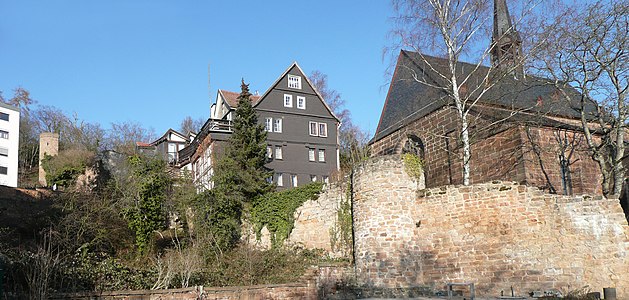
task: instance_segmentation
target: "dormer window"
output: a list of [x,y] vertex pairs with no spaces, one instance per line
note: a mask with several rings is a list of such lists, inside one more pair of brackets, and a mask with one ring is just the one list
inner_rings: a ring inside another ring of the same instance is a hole
[[301,89],[301,78],[300,76],[292,75],[289,74],[288,77],[288,87],[291,88],[297,89]]

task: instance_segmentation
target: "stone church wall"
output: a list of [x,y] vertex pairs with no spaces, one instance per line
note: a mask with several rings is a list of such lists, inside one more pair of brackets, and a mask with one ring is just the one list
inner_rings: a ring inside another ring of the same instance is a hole
[[[563,194],[559,157],[559,153],[563,151],[566,156],[571,156],[570,164],[573,194],[601,193],[600,185],[602,178],[597,165],[591,158],[585,141],[581,134],[557,128],[531,125],[529,130],[524,126],[504,122],[492,124],[481,118],[473,118],[470,123],[476,125],[470,128],[471,146],[470,182],[480,183],[496,180],[505,180],[522,182],[549,190],[549,180],[558,193]],[[408,135],[415,135],[423,141],[426,183],[427,187],[435,187],[462,183],[462,148],[458,139],[458,118],[453,108],[446,106],[408,124],[370,145],[372,156],[400,154]],[[570,123],[575,121],[561,118],[562,122]],[[547,172],[548,180],[544,176],[543,171]],[[562,151],[561,142],[566,146]],[[539,154],[535,153],[533,145]]]
[[533,291],[558,290],[574,290],[587,286],[594,291],[601,291],[605,287],[617,287],[619,299],[629,298],[629,281],[626,274],[629,269],[629,228],[618,200],[585,196],[572,197],[547,194],[536,188],[509,182],[498,181],[467,186],[447,186],[416,191],[417,184],[403,170],[402,162],[398,156],[381,156],[365,163],[355,171],[353,214],[354,218],[356,273],[359,285],[392,288],[430,285],[437,290],[443,290],[447,282],[474,282],[480,295],[494,296],[510,292],[511,286],[519,296]]

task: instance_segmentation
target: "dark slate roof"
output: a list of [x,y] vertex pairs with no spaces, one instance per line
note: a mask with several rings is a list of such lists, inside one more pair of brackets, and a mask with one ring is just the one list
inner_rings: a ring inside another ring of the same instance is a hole
[[[446,59],[421,54],[402,50],[399,56],[375,135],[371,142],[375,142],[400,128],[446,105],[451,105],[452,101],[444,91],[438,87],[445,86],[446,81],[437,74],[447,74],[448,67]],[[553,86],[549,80],[533,76],[529,76],[524,79],[502,78],[489,90],[483,95],[478,103],[530,113],[524,116],[529,116],[534,113],[571,118],[579,118],[578,102],[570,103],[565,101],[558,90]],[[456,69],[460,72],[459,78],[470,77],[468,81],[463,87],[473,94],[474,88],[484,84],[490,68],[485,66],[477,66],[469,63],[459,62]],[[591,114],[596,111],[593,106],[585,109]],[[428,85],[417,82],[415,78],[428,82]],[[570,93],[579,96],[576,90],[570,89]]]

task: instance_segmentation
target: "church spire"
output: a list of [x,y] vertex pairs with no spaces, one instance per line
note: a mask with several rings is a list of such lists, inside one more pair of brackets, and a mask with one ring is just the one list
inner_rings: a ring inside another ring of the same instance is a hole
[[518,78],[523,77],[521,38],[512,23],[506,2],[506,0],[494,0],[494,18],[491,55],[492,66],[497,69],[511,73]]

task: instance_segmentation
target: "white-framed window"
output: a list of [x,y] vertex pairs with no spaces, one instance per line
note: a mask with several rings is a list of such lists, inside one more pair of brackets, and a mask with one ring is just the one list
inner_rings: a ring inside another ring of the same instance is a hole
[[282,120],[281,118],[277,118],[273,120],[273,132],[281,133],[282,131]]
[[318,123],[316,122],[311,122],[313,121],[309,122],[309,132],[310,136],[318,136]]
[[272,132],[272,128],[273,120],[272,118],[266,118],[265,121],[265,130],[268,132]]
[[0,112],[0,120],[9,121],[9,114],[4,113]]
[[298,179],[297,175],[293,174],[291,176],[291,181],[292,187],[297,187],[298,185]]
[[283,159],[282,148],[281,146],[275,146],[275,159],[281,159],[279,160]]
[[315,153],[315,149],[313,148],[309,148],[308,151],[309,161],[316,161]]
[[325,150],[323,149],[319,149],[318,152],[318,158],[319,162],[325,162]]
[[289,74],[288,77],[288,87],[290,88],[301,89],[301,78],[300,76],[292,75]]
[[318,123],[319,129],[319,136],[322,137],[327,137],[327,124],[325,123]]
[[267,146],[266,150],[266,154],[267,158],[271,158],[273,157],[273,153],[272,148],[271,146]]
[[297,96],[297,108],[300,109],[306,109],[306,98],[303,96]]
[[283,173],[278,173],[277,176],[277,185],[279,186],[283,186]]
[[286,94],[284,94],[284,107],[293,107],[293,104],[292,99],[293,99],[292,95]]
[[327,123],[310,121],[309,124],[309,135],[312,136],[327,137]]
[[330,183],[329,182],[329,177],[327,176],[323,176],[323,182],[326,184]]
[[317,175],[310,175],[310,178],[311,182],[316,182],[317,180]]
[[7,157],[8,155],[8,148],[0,147],[0,156],[2,156]]
[[9,138],[9,133],[8,131],[0,130],[0,138],[7,139]]

